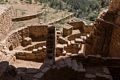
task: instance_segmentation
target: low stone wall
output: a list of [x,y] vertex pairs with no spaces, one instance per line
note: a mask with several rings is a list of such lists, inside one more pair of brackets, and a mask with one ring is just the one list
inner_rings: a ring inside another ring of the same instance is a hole
[[73,30],[78,30],[79,29],[81,33],[85,33],[89,34],[93,29],[94,25],[88,24],[86,24],[82,21],[74,22],[76,21],[72,21],[67,23],[73,26]]
[[46,47],[46,41],[41,41],[43,42],[39,42],[32,45],[30,45],[26,47],[25,46],[23,50],[30,51],[32,51],[34,48],[43,47],[43,46]]
[[15,21],[15,22],[19,21],[23,21],[32,19],[37,18],[41,15],[42,15],[43,12],[39,13],[31,15],[20,17],[11,19],[13,20],[11,21]]
[[46,54],[46,48],[40,47],[36,48],[35,48],[31,51],[18,51],[20,50],[15,51],[15,55],[17,59],[25,60],[34,61],[43,62],[45,58]]
[[66,20],[71,18],[75,16],[74,15],[73,13],[63,18],[59,19],[58,19],[55,21],[54,21],[47,23],[52,25],[53,24],[59,23]]
[[83,28],[85,24],[83,21],[76,22],[72,21],[73,22],[68,22],[68,24],[72,25],[74,30],[78,29],[83,30],[85,29]]
[[78,54],[78,52],[80,49],[79,44],[77,43],[73,43],[75,44],[66,45],[68,46],[63,49],[67,52],[66,53],[74,54]]

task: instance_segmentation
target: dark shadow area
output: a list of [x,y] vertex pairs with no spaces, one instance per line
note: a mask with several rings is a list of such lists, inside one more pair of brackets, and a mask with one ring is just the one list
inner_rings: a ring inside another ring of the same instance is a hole
[[[105,58],[101,57],[103,58],[92,56],[83,57],[79,56],[72,56],[74,57],[70,57],[64,58],[64,67],[63,64],[60,62],[63,61],[63,58],[55,62],[55,64],[51,65],[45,63],[41,65],[41,67],[39,69],[23,67],[16,68],[8,63],[9,62],[5,61],[0,62],[0,80],[92,80],[112,80],[110,76],[112,76],[113,80],[120,80],[120,62],[119,64],[120,59],[104,57]],[[78,65],[79,69],[75,69],[75,64],[73,64],[73,61],[76,61],[77,65]],[[67,65],[71,62],[70,66]],[[104,77],[107,75],[108,75],[108,77]],[[70,62],[67,60],[70,59]],[[69,63],[66,63],[67,62]]]
[[[44,79],[43,80],[80,80],[81,79],[82,80],[84,76],[82,76],[82,74],[79,74],[79,72],[75,71],[72,69],[68,67],[60,68],[60,69],[52,69],[48,71],[44,76]],[[84,74],[83,75],[84,75]]]
[[15,79],[17,76],[17,71],[15,67],[11,65],[8,64],[10,63],[6,61],[2,61],[1,63],[0,61],[0,80],[17,80]]

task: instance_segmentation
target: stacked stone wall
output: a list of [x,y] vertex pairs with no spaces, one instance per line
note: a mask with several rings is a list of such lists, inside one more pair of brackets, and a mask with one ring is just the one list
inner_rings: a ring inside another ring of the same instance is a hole
[[43,25],[37,25],[33,26],[29,26],[18,29],[13,31],[9,34],[7,36],[1,43],[5,45],[4,46],[8,49],[12,46],[13,50],[14,49],[20,46],[23,46],[24,42],[24,40],[26,37],[30,37],[33,41],[46,41],[47,31],[47,26]]
[[4,46],[9,49],[12,45],[13,50],[14,49],[17,47],[22,45],[22,41],[25,37],[29,37],[29,32],[27,27],[25,27],[20,29],[19,29],[12,32],[8,35],[7,35],[6,39],[1,43],[4,43]]
[[43,26],[35,25],[37,26],[33,25],[35,26],[29,26],[29,35],[32,39],[34,41],[42,41],[46,40],[47,36],[46,37],[47,33],[47,25],[41,25]]
[[[12,20],[13,12],[13,8],[9,6],[8,8],[3,11],[3,13],[1,13],[0,18],[0,37],[1,39],[0,40],[3,40],[10,30],[11,30],[12,26]],[[4,7],[5,7],[5,6],[4,5]]]

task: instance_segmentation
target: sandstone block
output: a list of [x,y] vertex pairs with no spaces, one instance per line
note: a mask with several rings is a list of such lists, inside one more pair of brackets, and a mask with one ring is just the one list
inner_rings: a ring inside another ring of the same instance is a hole
[[68,41],[64,38],[61,36],[59,37],[58,38],[57,42],[61,44],[68,44]]
[[74,30],[79,29],[82,31],[84,31],[84,28],[83,28],[85,24],[83,21],[72,21],[68,23],[68,24],[72,25]]
[[38,53],[41,53],[43,50],[43,48],[41,47],[38,48]]
[[65,48],[66,52],[68,53],[77,54],[79,50],[79,44],[76,43],[72,44],[74,43],[71,44],[66,47]]
[[64,46],[59,44],[57,44],[56,51],[56,56],[61,56],[62,55]]
[[24,47],[28,45],[31,45],[32,41],[32,39],[28,37],[24,38],[22,46],[24,46]]
[[72,34],[72,26],[65,26],[63,29],[63,37],[64,37],[68,36]]
[[30,60],[35,60],[36,58],[35,54],[31,53],[29,54],[27,54],[25,59]]
[[38,49],[33,49],[32,53],[35,54],[39,53],[38,52]]
[[80,38],[76,38],[75,41],[77,43],[82,43],[83,41],[84,40]]
[[80,38],[81,34],[80,30],[72,30],[72,34],[67,37],[69,41],[70,40],[71,42],[71,40],[75,40],[75,38]]

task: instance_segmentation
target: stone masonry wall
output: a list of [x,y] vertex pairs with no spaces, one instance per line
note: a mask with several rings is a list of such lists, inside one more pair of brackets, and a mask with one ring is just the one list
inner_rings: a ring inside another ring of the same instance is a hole
[[26,27],[19,29],[14,31],[10,33],[2,43],[4,43],[4,46],[8,49],[11,47],[14,49],[17,47],[22,45],[22,41],[24,38],[29,36],[28,28]]
[[7,8],[3,11],[4,12],[0,14],[0,40],[3,40],[6,36],[8,32],[9,32],[12,27],[12,20],[13,12],[13,8],[10,6],[1,6]]
[[24,42],[24,40],[26,37],[30,37],[33,41],[41,41],[41,38],[43,42],[44,41],[46,40],[47,30],[47,26],[43,25],[37,25],[35,26],[29,26],[18,29],[13,31],[8,35],[7,36],[5,40],[0,43],[3,43],[6,48],[9,49],[11,47],[14,49],[18,47],[18,46],[22,46]]
[[47,37],[47,41],[46,46],[47,48],[46,53],[47,51],[46,57],[45,64],[50,65],[54,64],[55,60],[55,56],[56,50],[55,51],[56,45],[56,31],[55,26],[49,25],[47,29],[48,30]]
[[68,24],[72,25],[74,30],[79,29],[82,31],[80,32],[84,31],[84,27],[85,25],[83,21],[77,22],[73,22],[75,21],[71,22],[68,22]]
[[29,26],[29,35],[32,39],[34,41],[42,41],[46,40],[47,35],[46,37],[47,33],[47,25],[35,25],[33,26]]

